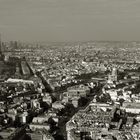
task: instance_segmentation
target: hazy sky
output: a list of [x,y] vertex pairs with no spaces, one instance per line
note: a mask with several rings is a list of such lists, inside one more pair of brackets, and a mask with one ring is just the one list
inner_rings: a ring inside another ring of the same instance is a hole
[[140,0],[0,0],[0,31],[4,39],[12,40],[31,41],[77,41],[100,40],[140,40]]

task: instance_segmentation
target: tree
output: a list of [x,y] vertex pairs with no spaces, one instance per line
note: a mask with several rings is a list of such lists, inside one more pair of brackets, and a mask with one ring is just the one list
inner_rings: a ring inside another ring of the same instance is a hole
[[79,101],[79,103],[80,107],[81,107],[85,106],[88,102],[88,99],[85,97],[81,97]]

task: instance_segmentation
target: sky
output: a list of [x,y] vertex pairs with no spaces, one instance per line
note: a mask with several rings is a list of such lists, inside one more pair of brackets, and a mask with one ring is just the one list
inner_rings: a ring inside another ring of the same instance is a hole
[[32,41],[48,41],[52,42],[73,41],[105,40],[110,41],[140,41],[140,0],[0,0],[0,32],[4,40],[9,40]]

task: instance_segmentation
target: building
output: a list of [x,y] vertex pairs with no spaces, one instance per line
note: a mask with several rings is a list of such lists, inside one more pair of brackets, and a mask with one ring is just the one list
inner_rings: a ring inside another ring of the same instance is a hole
[[111,74],[108,75],[108,83],[118,82],[117,81],[117,69],[115,68],[113,68]]
[[32,121],[32,123],[44,124],[42,123],[47,122],[50,116],[46,115],[39,115],[41,116],[34,117]]
[[104,134],[108,133],[108,130],[110,126],[111,118],[111,111],[104,110],[99,107],[95,106],[97,105],[92,105],[92,110],[90,105],[85,110],[81,110],[73,116],[71,120],[68,122],[67,122],[66,126],[67,136],[67,140],[74,140],[89,139],[93,139],[97,140],[102,134]]
[[9,128],[7,129],[6,129],[0,132],[0,137],[3,139],[7,139],[8,140],[11,135],[14,134],[15,130],[15,128]]
[[31,140],[54,140],[54,139],[48,131],[37,131],[33,132],[28,132],[27,134],[30,136]]
[[90,94],[90,90],[89,87],[82,85],[78,86],[80,85],[76,86],[73,86],[68,88],[67,91],[67,96],[71,98],[72,97],[76,96],[79,97],[85,97]]
[[41,124],[35,123],[31,123],[30,125],[29,123],[29,127],[32,131],[41,130],[45,130],[49,131],[50,129],[50,125],[46,123]]
[[15,72],[15,62],[11,62],[11,64],[10,64],[6,62],[5,64],[5,58],[4,60],[5,56],[3,52],[3,47],[4,47],[2,42],[1,39],[1,35],[0,37],[0,80],[2,76],[3,77],[6,78],[6,73],[10,75],[13,75]]
[[38,100],[36,99],[32,99],[31,102],[31,108],[34,109],[40,109],[40,104]]
[[24,138],[25,134],[26,134],[25,131],[26,126],[22,126],[24,127],[16,128],[18,129],[11,127],[7,128],[1,131],[0,134],[0,139],[9,140],[15,140]]
[[31,124],[30,123],[29,128],[33,131],[39,130],[43,130],[44,129],[48,131],[49,129],[50,131],[50,125],[47,123],[49,118],[51,117],[48,115],[42,115],[40,116],[34,117]]
[[77,108],[79,105],[79,101],[80,97],[73,97],[72,99],[72,103],[75,108]]
[[59,101],[57,101],[52,104],[52,108],[55,109],[60,110],[64,108],[64,104],[63,106],[62,103]]
[[16,120],[17,112],[17,110],[13,108],[14,109],[8,109],[8,111],[7,116],[13,120],[14,122]]
[[50,93],[45,93],[44,97],[43,98],[43,102],[45,102],[49,105],[53,104],[52,103],[52,97],[48,94]]
[[18,115],[19,121],[21,124],[26,124],[27,123],[29,119],[28,112],[27,113],[26,111]]
[[140,102],[124,102],[122,108],[123,109],[128,113],[136,114],[140,114]]

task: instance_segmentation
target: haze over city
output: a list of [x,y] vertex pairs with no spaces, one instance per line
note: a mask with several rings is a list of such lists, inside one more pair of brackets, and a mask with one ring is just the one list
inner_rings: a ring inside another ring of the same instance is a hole
[[54,42],[61,41],[78,41],[101,40],[116,40],[123,41],[121,40],[129,41],[134,40],[139,42],[140,30],[139,26],[140,24],[140,14],[139,16],[140,11],[139,7],[140,1],[138,0],[78,0],[0,0],[0,31],[2,35],[4,40],[10,40],[33,41],[50,41]]
[[140,140],[140,27],[140,0],[0,0],[0,140]]

